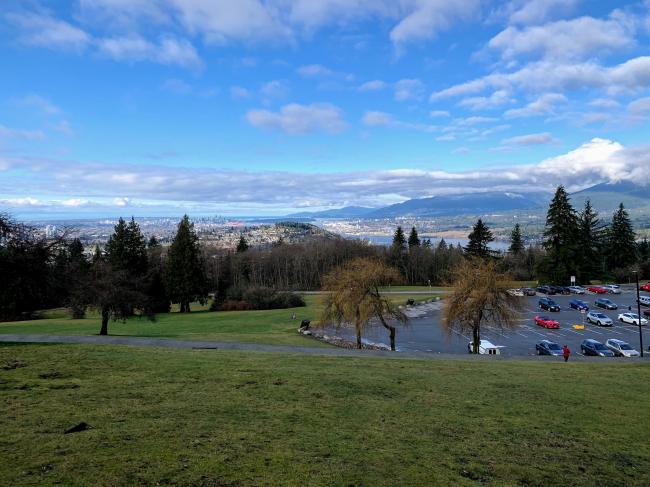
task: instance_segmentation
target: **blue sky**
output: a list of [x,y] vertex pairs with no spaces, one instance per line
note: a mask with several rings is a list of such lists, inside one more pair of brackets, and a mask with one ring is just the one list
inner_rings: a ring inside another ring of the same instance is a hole
[[182,214],[274,214],[355,204],[377,206],[430,195],[495,189],[515,191],[548,190],[561,182],[574,190],[606,180],[649,180],[648,119],[650,112],[650,1],[622,2],[563,0],[500,1],[386,0],[80,0],[47,2],[4,0],[0,22],[0,208],[20,217]]

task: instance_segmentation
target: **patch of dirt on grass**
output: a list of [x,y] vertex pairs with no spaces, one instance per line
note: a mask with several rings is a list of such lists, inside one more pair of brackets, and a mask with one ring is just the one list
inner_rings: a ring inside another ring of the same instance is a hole
[[27,367],[26,363],[20,360],[15,359],[12,359],[4,361],[0,367],[3,370],[14,370],[14,369]]

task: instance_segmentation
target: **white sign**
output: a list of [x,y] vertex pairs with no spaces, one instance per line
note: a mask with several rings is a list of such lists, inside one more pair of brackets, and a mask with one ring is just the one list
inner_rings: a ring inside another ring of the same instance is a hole
[[571,285],[575,285],[576,279],[576,277],[572,275],[570,278],[571,284]]

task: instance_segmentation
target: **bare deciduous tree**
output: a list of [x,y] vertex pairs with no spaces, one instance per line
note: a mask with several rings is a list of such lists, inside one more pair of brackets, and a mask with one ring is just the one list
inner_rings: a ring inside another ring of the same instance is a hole
[[443,315],[443,324],[449,332],[453,330],[472,333],[473,347],[472,353],[479,353],[481,327],[485,322],[503,329],[516,327],[517,310],[522,306],[522,300],[507,293],[510,283],[510,277],[498,270],[495,260],[469,259],[456,268],[453,277],[453,292],[444,300]]
[[397,306],[381,295],[379,288],[399,281],[400,277],[397,270],[388,266],[378,259],[368,258],[357,258],[333,271],[325,277],[324,289],[327,293],[324,299],[324,308],[321,318],[321,323],[335,322],[340,326],[346,324],[353,324],[356,332],[356,342],[357,348],[361,349],[361,332],[373,319],[377,319],[389,331],[391,350],[395,350],[395,342],[396,328],[388,321],[393,320],[405,324],[409,320]]

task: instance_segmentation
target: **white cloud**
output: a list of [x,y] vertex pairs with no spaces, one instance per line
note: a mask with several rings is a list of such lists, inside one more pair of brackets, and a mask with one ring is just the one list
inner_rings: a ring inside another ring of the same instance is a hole
[[388,85],[387,83],[381,80],[374,80],[363,83],[358,89],[362,92],[375,91],[381,90],[387,87]]
[[309,65],[305,65],[300,67],[296,70],[299,75],[306,78],[313,77],[318,77],[329,76],[335,73],[331,70],[323,65],[317,64],[311,64]]
[[118,198],[114,198],[112,202],[115,206],[122,207],[129,206],[130,202],[130,198],[126,197],[120,197]]
[[97,44],[100,53],[117,61],[148,61],[171,65],[175,65],[195,69],[202,69],[203,63],[198,54],[190,42],[184,39],[177,39],[163,36],[157,44],[139,36],[124,36],[120,37],[98,39]]
[[505,104],[512,103],[515,101],[511,96],[508,90],[497,90],[487,97],[471,97],[463,99],[459,102],[459,106],[467,107],[473,110],[482,110],[491,109]]
[[517,118],[552,114],[556,105],[558,104],[568,102],[567,97],[559,93],[546,93],[523,107],[506,111],[504,115],[507,118]]
[[29,140],[40,140],[46,138],[43,132],[38,130],[34,130],[14,129],[0,124],[0,138],[26,139]]
[[49,16],[33,13],[8,13],[6,16],[8,20],[22,30],[20,37],[21,41],[27,44],[52,49],[57,49],[81,51],[89,45],[92,39],[85,31],[66,22]]
[[487,46],[492,49],[499,51],[504,60],[511,60],[523,55],[544,59],[567,59],[576,60],[603,54],[609,52],[615,52],[630,47],[634,44],[634,27],[625,18],[615,17],[605,20],[598,19],[591,17],[581,17],[570,20],[563,20],[542,25],[522,28],[511,26],[502,31],[490,40]]
[[554,141],[554,140],[551,134],[547,132],[537,133],[529,134],[518,136],[513,137],[502,140],[502,145],[509,146],[520,146],[541,145],[550,143]]
[[339,133],[346,129],[347,125],[343,118],[342,111],[334,105],[325,103],[316,103],[308,105],[302,105],[294,103],[283,106],[279,112],[274,112],[267,110],[251,110],[246,115],[247,120],[253,127],[279,129],[290,135],[300,135],[320,131],[331,133]]
[[35,94],[31,94],[26,96],[19,100],[21,105],[28,106],[34,108],[43,113],[47,115],[55,115],[60,113],[61,109],[49,100],[39,95]]
[[629,112],[636,115],[641,115],[650,114],[650,97],[643,97],[645,98],[640,98],[631,102],[627,107]]
[[650,56],[641,56],[610,67],[605,67],[591,62],[585,63],[559,64],[552,62],[542,61],[529,64],[517,71],[506,73],[499,72],[469,81],[432,93],[430,100],[435,101],[451,97],[459,96],[482,92],[490,88],[499,89],[517,89],[529,92],[550,91],[575,91],[587,88],[601,88],[612,94],[638,91],[650,86]]
[[572,12],[581,0],[520,0],[509,3],[508,7],[511,11],[509,19],[511,23],[524,24],[534,24],[546,22],[548,20],[564,14]]
[[498,119],[494,117],[474,116],[471,117],[455,119],[454,124],[461,127],[472,126],[478,124],[496,122]]
[[450,113],[448,111],[444,110],[433,110],[429,112],[429,116],[433,118],[442,117],[449,117],[450,115]]
[[598,98],[589,102],[589,105],[600,108],[617,108],[621,105],[619,102],[613,99],[609,98]]
[[418,79],[400,79],[395,85],[395,91],[394,98],[398,101],[419,100],[424,96],[425,85]]
[[384,112],[378,111],[367,111],[362,118],[362,124],[369,126],[388,126],[394,123],[393,117],[389,114]]
[[288,95],[289,89],[286,83],[282,81],[278,80],[273,80],[263,84],[260,89],[260,93],[263,97],[270,98],[282,98]]

